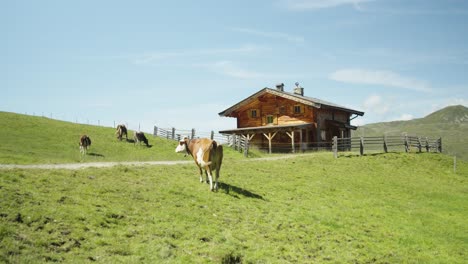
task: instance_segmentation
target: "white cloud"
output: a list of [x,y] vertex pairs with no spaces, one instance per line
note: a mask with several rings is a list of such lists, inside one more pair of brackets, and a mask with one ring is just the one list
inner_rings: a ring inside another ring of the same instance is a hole
[[361,4],[374,1],[375,0],[287,0],[283,1],[287,8],[291,10],[315,10],[328,8],[332,8],[344,5],[351,5],[357,10],[362,10]]
[[403,76],[391,71],[368,70],[362,69],[342,69],[330,74],[329,78],[333,80],[348,83],[360,84],[377,85],[394,87],[417,91],[425,92],[429,92],[432,90],[427,82],[420,80]]
[[167,59],[171,59],[181,57],[185,59],[189,57],[206,56],[220,55],[239,54],[246,54],[259,52],[271,49],[255,45],[244,45],[237,48],[220,48],[206,49],[190,50],[186,50],[155,52],[148,52],[140,55],[132,56],[133,63],[138,64],[147,64]]
[[261,31],[245,28],[232,28],[233,31],[250,34],[252,35],[270,38],[277,39],[285,40],[285,41],[297,43],[299,44],[304,43],[304,38],[300,36],[296,36],[285,33],[277,32],[267,32]]
[[384,102],[383,101],[381,96],[377,95],[372,95],[365,99],[363,106],[364,106],[365,111],[371,111],[380,115],[386,114],[389,110],[390,109],[390,105]]
[[405,121],[410,120],[414,118],[414,116],[410,114],[402,114],[399,118],[395,119],[398,120]]

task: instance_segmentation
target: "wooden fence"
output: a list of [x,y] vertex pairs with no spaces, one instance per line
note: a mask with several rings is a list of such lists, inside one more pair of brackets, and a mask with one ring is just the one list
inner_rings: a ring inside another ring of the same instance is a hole
[[225,144],[228,143],[228,137],[213,131],[207,132],[201,132],[194,129],[186,130],[182,130],[174,128],[161,128],[154,125],[153,136],[165,138],[169,140],[174,140],[179,141],[186,137],[191,139],[196,138],[209,138],[216,141],[221,144]]
[[391,150],[410,152],[413,149],[422,152],[424,148],[426,152],[442,152],[442,138],[434,139],[430,139],[426,137],[404,135],[402,136],[392,136],[370,137],[362,137],[340,138],[334,137],[332,143],[332,150],[335,158],[337,158],[340,151],[354,151],[359,150],[360,155],[364,155],[365,150],[384,152],[386,153]]
[[249,142],[245,137],[232,135],[226,135],[213,132],[215,131],[205,132],[199,132],[194,129],[186,130],[182,130],[174,128],[162,128],[154,126],[153,136],[158,137],[164,138],[170,140],[181,141],[185,136],[191,139],[196,138],[209,138],[216,141],[221,144],[227,145],[240,152],[244,152],[244,156],[248,155],[249,146]]
[[[334,137],[331,142],[305,142],[296,148],[301,151],[331,151],[336,159],[339,152],[352,151],[358,152],[363,156],[365,151],[380,152],[386,153],[390,151],[402,151],[409,152],[413,150],[420,152],[424,150],[427,152],[442,152],[442,138],[435,139],[431,139],[427,137],[422,137],[406,135],[400,136],[360,137],[341,138]],[[181,130],[174,128],[162,128],[154,126],[153,136],[157,136],[170,140],[181,141],[184,137],[195,138],[209,138],[216,141],[221,144],[227,145],[242,153],[247,157],[250,146],[249,139],[245,136],[220,134],[213,131],[207,132],[199,132],[194,129],[186,130]],[[276,146],[274,147],[284,153],[291,152],[291,143]],[[261,145],[258,149],[262,149]]]

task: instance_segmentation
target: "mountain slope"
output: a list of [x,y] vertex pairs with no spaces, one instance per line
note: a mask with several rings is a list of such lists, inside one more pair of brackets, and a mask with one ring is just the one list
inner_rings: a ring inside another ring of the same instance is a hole
[[468,161],[468,108],[460,105],[456,106],[450,106],[430,114],[423,118],[406,121],[399,121],[376,123],[362,126],[353,132],[353,136],[381,136],[385,134],[389,136],[394,135],[400,135],[406,133],[412,135],[417,135],[422,137],[437,138],[442,137],[443,152],[450,155],[454,155]]

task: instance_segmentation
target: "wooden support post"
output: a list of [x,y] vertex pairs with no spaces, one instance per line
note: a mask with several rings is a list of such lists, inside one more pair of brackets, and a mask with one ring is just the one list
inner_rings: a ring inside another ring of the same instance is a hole
[[268,135],[264,133],[262,134],[268,139],[269,143],[269,154],[273,153],[272,152],[272,142],[271,142],[274,137],[276,136],[277,132],[273,133],[273,134],[272,136],[271,132],[269,132]]
[[428,137],[426,137],[425,144],[426,152],[429,152],[430,150],[429,142]]
[[175,140],[175,129],[173,126],[172,131],[172,139]]
[[438,150],[441,154],[442,152],[442,138],[440,137],[438,141]]
[[213,140],[214,138],[214,131],[211,131],[210,139]]
[[153,136],[156,137],[158,133],[158,127],[156,126],[154,126],[154,129]]
[[294,131],[289,132],[291,133],[287,132],[285,133],[290,137],[291,141],[292,153],[295,153],[295,149],[294,138],[294,133],[295,135]]
[[196,129],[192,128],[191,133],[191,139],[194,139],[195,137],[195,130]]
[[360,155],[362,156],[364,153],[364,138],[362,137],[360,137]]
[[383,138],[384,142],[383,147],[384,148],[384,152],[387,153],[388,153],[387,138],[385,134]]
[[335,158],[339,157],[338,156],[338,141],[337,136],[334,136],[333,138],[332,145],[332,149],[334,157]]
[[418,137],[418,152],[421,153],[422,151],[422,146],[421,139],[422,138]]
[[303,145],[303,133],[301,128],[299,131],[300,150],[302,152],[304,152],[305,149]]

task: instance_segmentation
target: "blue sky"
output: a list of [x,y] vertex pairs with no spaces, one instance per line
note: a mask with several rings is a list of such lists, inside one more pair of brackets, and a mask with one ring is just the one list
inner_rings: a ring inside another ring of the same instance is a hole
[[449,105],[468,105],[468,1],[460,0],[321,0],[175,1],[26,1],[1,1],[0,8],[0,85],[1,89],[0,110],[39,115],[75,122],[113,126],[114,122],[128,124],[129,128],[151,132],[154,125],[182,129],[194,128],[205,131],[235,128],[235,119],[218,117],[218,113],[265,87],[273,87],[278,83],[285,83],[285,90],[292,90],[296,81],[304,88],[305,95],[318,98],[365,112],[365,116],[354,120],[355,125],[377,122],[418,118]]

